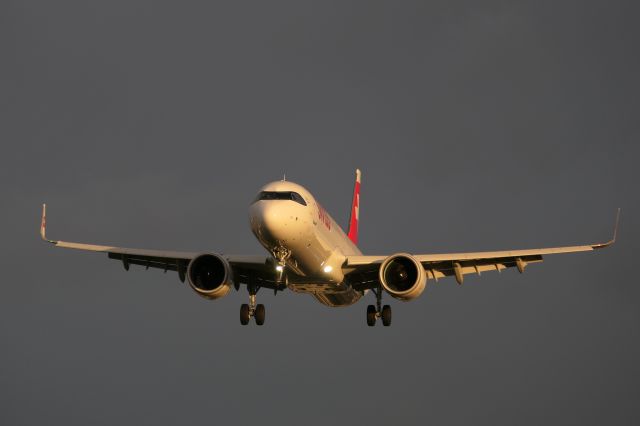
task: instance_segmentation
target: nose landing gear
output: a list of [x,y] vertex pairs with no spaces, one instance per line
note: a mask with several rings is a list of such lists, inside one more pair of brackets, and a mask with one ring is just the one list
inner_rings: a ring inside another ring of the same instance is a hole
[[266,311],[263,304],[256,304],[256,294],[259,288],[252,286],[248,286],[249,294],[249,304],[242,304],[240,310],[240,321],[242,325],[247,325],[252,317],[255,318],[256,323],[259,327],[264,324]]
[[376,305],[367,305],[366,319],[367,325],[371,327],[375,325],[377,319],[380,318],[382,319],[383,326],[391,326],[392,313],[391,308],[388,304],[381,307],[382,288],[378,285],[377,289],[372,289],[372,290],[376,296]]
[[284,283],[286,279],[285,270],[286,263],[287,259],[291,256],[291,251],[283,246],[278,246],[272,250],[272,254],[276,262],[276,283],[280,284]]

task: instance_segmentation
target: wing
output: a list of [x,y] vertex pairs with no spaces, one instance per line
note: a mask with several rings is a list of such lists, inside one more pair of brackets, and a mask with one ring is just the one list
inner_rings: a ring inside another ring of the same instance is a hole
[[[146,269],[153,268],[161,269],[165,271],[177,271],[181,282],[185,281],[186,273],[189,262],[201,253],[197,252],[171,251],[129,248],[71,242],[46,239],[46,204],[43,204],[42,218],[40,232],[42,239],[59,247],[87,251],[106,253],[110,259],[122,261],[125,270],[129,270],[130,265],[138,265],[146,267]],[[246,284],[253,280],[258,280],[260,287],[277,288],[274,278],[273,268],[268,257],[264,256],[221,255],[229,261],[234,273],[234,278],[240,283]]]
[[[466,274],[480,274],[486,271],[500,271],[507,268],[516,267],[521,274],[528,264],[542,262],[543,256],[555,254],[591,251],[607,247],[615,243],[620,213],[618,208],[613,236],[611,240],[605,243],[600,243],[585,245],[535,249],[500,251],[436,254],[421,254],[413,255],[422,265],[427,273],[427,277],[436,280],[449,276],[455,276],[458,284],[462,284]],[[362,289],[371,288],[377,284],[377,273],[380,265],[388,256],[348,256],[344,267],[345,273],[350,275],[353,282],[359,282]]]

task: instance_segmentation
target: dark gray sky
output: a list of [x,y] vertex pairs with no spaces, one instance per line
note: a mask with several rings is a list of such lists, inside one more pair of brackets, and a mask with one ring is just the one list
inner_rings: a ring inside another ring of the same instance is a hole
[[[129,1],[3,1],[0,6],[0,160],[2,284],[0,294],[0,425],[214,424],[374,424],[495,425],[638,424],[640,420],[640,287],[634,272],[639,238],[637,186],[640,127],[639,7],[633,1],[604,1],[256,2],[169,2]],[[259,300],[267,305],[266,326],[241,327],[237,316],[245,291],[211,303],[198,297],[173,274],[134,268],[128,273],[104,256],[55,249],[38,241],[40,203],[49,203],[49,234],[54,238],[151,248],[263,254],[248,228],[247,206],[261,185],[283,175],[308,187],[340,223],[347,222],[354,168],[362,167],[361,247],[365,253],[431,252],[521,248],[594,242],[609,239],[616,207],[623,207],[619,244],[603,252],[550,257],[521,276],[515,271],[467,278],[461,288],[452,279],[430,284],[421,298],[408,304],[385,298],[395,308],[392,328],[365,326],[366,300],[347,309],[329,309],[305,295],[260,293]]]

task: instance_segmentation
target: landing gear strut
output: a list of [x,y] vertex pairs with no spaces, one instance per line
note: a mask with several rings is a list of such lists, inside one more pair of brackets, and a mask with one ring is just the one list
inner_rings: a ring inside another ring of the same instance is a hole
[[279,246],[272,250],[273,256],[277,263],[276,268],[276,283],[280,284],[284,283],[286,279],[285,272],[286,261],[291,256],[291,251],[283,246]]
[[260,326],[264,324],[265,318],[265,308],[263,304],[256,304],[256,295],[259,288],[252,285],[248,286],[249,296],[249,304],[242,304],[240,310],[240,321],[242,325],[247,325],[252,317],[255,318],[256,324]]
[[372,289],[376,297],[376,305],[368,305],[367,310],[366,317],[367,325],[371,327],[375,325],[377,319],[380,318],[382,319],[383,326],[391,326],[392,313],[390,305],[385,305],[381,307],[382,289],[380,285],[375,289]]

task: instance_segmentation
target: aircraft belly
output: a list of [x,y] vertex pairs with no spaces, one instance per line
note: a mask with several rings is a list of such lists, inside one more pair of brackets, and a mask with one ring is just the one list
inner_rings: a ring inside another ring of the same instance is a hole
[[306,280],[302,277],[298,277],[288,281],[287,286],[292,292],[310,294],[316,298],[322,304],[333,307],[342,306],[347,306],[356,303],[362,297],[362,293],[343,283],[330,283],[322,281]]
[[362,293],[359,292],[352,289],[351,290],[339,293],[322,293],[324,292],[311,293],[319,302],[327,306],[332,307],[340,307],[353,305],[355,303],[362,297]]

